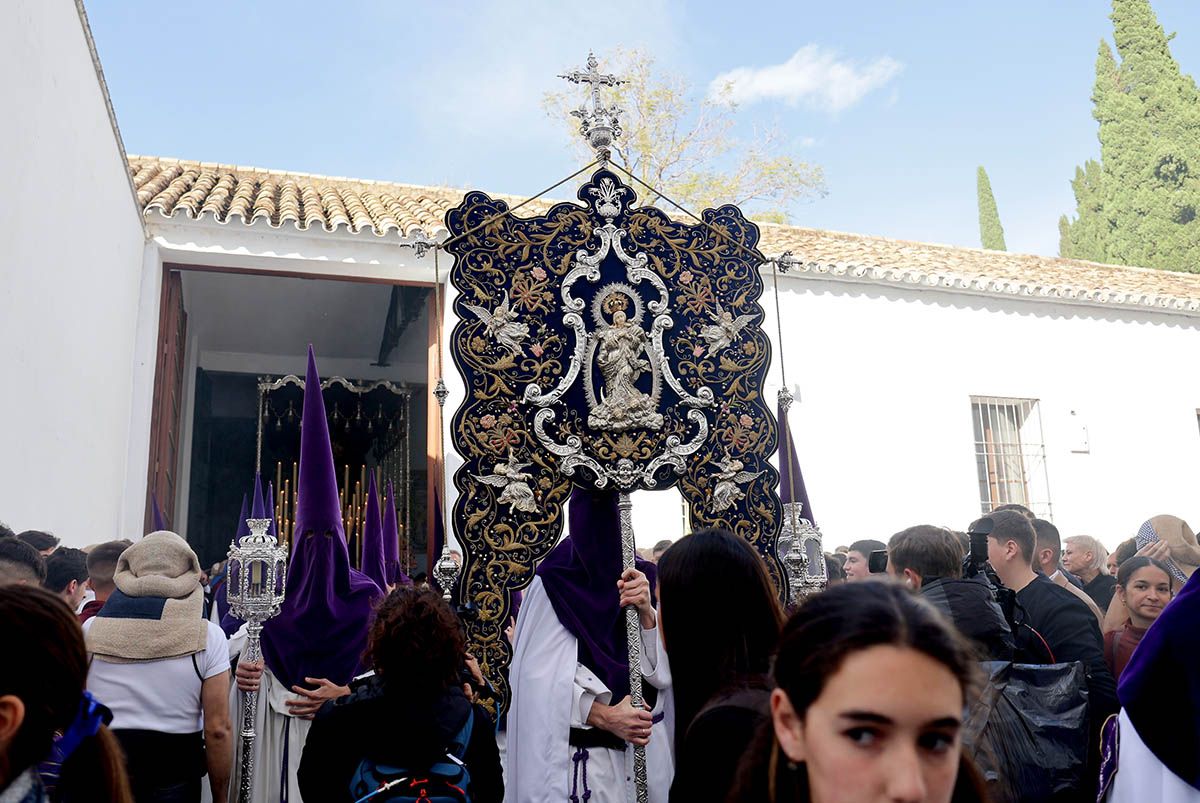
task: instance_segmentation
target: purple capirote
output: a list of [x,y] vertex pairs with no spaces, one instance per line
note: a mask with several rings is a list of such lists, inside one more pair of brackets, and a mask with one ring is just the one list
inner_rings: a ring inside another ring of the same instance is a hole
[[369,471],[366,506],[364,516],[360,567],[362,572],[370,578],[381,588],[386,589],[388,584],[386,578],[384,532],[381,519],[374,471]]
[[795,447],[786,413],[780,404],[777,409],[779,424],[779,445],[778,450],[780,473],[780,497],[782,503],[801,502],[801,517],[816,525],[816,521],[808,495],[798,460]]
[[389,479],[387,486],[383,519],[383,528],[385,567],[385,575],[388,585],[396,586],[401,585],[412,585],[412,580],[403,570],[400,563],[398,522],[393,485]]
[[343,686],[360,672],[374,605],[384,592],[369,577],[351,568],[342,518],[327,419],[313,350],[310,344],[302,410],[301,445],[293,546],[287,578],[285,597],[280,613],[265,623],[261,638],[264,661],[274,676],[288,688],[305,683],[305,677],[324,678]]

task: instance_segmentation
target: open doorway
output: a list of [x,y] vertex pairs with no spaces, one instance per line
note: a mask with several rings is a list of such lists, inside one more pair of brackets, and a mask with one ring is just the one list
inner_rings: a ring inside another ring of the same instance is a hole
[[397,515],[401,531],[401,557],[410,572],[425,569],[428,458],[427,419],[430,287],[221,271],[167,265],[163,285],[174,288],[175,309],[164,308],[159,351],[181,350],[162,361],[179,365],[176,378],[163,371],[156,383],[152,433],[152,449],[149,487],[169,517],[170,525],[187,538],[206,566],[223,558],[237,527],[243,495],[251,490],[256,466],[276,487],[273,502],[281,528],[288,526],[294,502],[302,388],[308,343],[313,344],[321,376],[353,562],[369,472],[395,483]]

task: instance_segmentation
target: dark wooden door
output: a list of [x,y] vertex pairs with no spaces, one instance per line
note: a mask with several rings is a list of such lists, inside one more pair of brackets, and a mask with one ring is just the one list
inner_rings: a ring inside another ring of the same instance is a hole
[[183,377],[186,355],[186,331],[187,317],[184,305],[181,272],[165,270],[161,297],[159,339],[156,360],[151,425],[149,467],[144,531],[150,532],[152,525],[152,500],[157,499],[167,527],[174,528],[179,439],[181,422]]

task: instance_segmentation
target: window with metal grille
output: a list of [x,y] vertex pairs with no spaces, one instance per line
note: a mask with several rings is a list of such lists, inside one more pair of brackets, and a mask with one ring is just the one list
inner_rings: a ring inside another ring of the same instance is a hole
[[971,401],[977,468],[982,513],[986,514],[997,506],[1016,503],[1029,508],[1039,517],[1048,519],[1052,516],[1046,467],[1046,456],[1038,400],[998,397],[973,397]]

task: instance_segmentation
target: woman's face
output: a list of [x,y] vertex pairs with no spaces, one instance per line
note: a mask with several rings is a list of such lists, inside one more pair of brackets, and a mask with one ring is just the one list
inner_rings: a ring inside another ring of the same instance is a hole
[[1118,597],[1125,605],[1131,621],[1135,626],[1145,628],[1155,621],[1172,597],[1170,579],[1166,572],[1154,566],[1146,566],[1133,573],[1126,587],[1117,586]]
[[1116,577],[1118,572],[1119,567],[1117,561],[1117,557],[1115,553],[1110,553],[1107,559],[1107,566],[1108,572],[1111,576]]
[[963,708],[963,689],[955,675],[944,665],[916,650],[888,645],[871,647],[848,656],[800,720],[783,690],[773,692],[771,703],[775,732],[783,750],[790,760],[805,763],[812,800],[816,803],[887,801],[909,803],[944,803],[952,798],[960,761],[960,733]]

